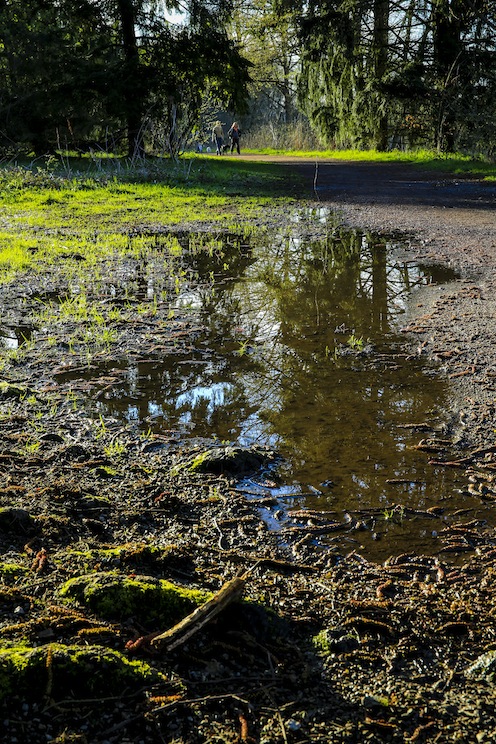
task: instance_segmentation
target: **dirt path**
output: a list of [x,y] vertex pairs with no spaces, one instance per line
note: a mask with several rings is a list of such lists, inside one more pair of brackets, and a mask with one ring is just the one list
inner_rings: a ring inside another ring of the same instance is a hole
[[496,374],[496,186],[473,178],[428,172],[410,165],[349,162],[330,160],[317,161],[271,156],[263,159],[268,162],[280,162],[282,167],[288,169],[288,183],[302,182],[320,204],[336,211],[346,225],[388,233],[399,231],[407,234],[409,239],[404,255],[405,260],[446,264],[456,270],[461,279],[448,285],[427,287],[410,312],[405,331],[416,341],[419,353],[432,356],[440,362],[442,371],[450,378],[453,395],[452,416],[453,434],[462,446],[480,446],[493,441],[495,425]]

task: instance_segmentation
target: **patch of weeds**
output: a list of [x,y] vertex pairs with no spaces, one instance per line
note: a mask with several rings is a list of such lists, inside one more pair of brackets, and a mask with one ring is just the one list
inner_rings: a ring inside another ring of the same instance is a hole
[[41,442],[37,440],[33,440],[26,442],[24,445],[24,453],[29,456],[33,455],[39,450],[41,446]]
[[109,498],[102,496],[98,496],[89,494],[87,495],[83,495],[77,502],[76,507],[84,511],[104,511],[109,509],[111,505],[111,502]]
[[190,472],[202,471],[203,466],[209,459],[211,455],[210,451],[205,451],[195,456],[192,460],[187,466],[187,470]]
[[398,524],[402,523],[405,516],[405,507],[401,505],[399,505],[386,509],[385,509],[382,515],[385,521],[392,521]]
[[153,441],[154,437],[154,432],[149,427],[146,432],[144,431],[140,433],[140,439],[143,441]]
[[114,478],[120,475],[119,471],[117,469],[107,465],[100,465],[94,468],[94,472],[99,476],[103,478]]
[[100,415],[97,423],[95,423],[95,437],[97,440],[106,435],[107,431],[107,429],[104,418],[100,413]]
[[118,440],[115,440],[104,446],[104,452],[109,458],[113,457],[117,457],[125,454],[127,450],[126,445]]
[[214,503],[216,503],[224,500],[217,486],[210,486],[209,489],[208,501]]
[[353,334],[347,339],[347,344],[349,348],[355,351],[362,351],[365,343],[363,337],[358,337]]

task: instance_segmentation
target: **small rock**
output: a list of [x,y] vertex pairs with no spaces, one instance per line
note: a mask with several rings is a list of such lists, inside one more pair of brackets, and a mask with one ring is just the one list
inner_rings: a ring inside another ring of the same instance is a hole
[[289,730],[292,731],[298,731],[301,727],[301,723],[293,719],[290,719],[287,724]]

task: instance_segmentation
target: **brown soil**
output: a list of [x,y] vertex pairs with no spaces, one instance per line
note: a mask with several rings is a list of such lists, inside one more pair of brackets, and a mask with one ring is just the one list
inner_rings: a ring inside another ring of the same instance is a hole
[[[0,694],[3,698],[0,737],[7,744],[61,742],[133,744],[223,742],[295,743],[300,742],[490,742],[495,740],[496,535],[462,513],[459,524],[445,526],[440,508],[427,513],[447,549],[436,558],[413,555],[393,556],[382,565],[370,563],[354,552],[345,555],[315,544],[314,535],[344,528],[318,513],[286,532],[284,544],[266,526],[262,513],[275,506],[269,500],[249,501],[236,486],[240,473],[253,472],[261,479],[269,477],[264,467],[274,454],[267,451],[193,450],[164,436],[140,437],[132,428],[113,421],[91,422],[63,380],[64,364],[76,362],[66,349],[70,328],[45,328],[22,366],[12,361],[0,391],[1,436],[0,547],[2,554],[0,589]],[[331,163],[306,163],[286,162],[289,190],[307,183],[312,202],[336,208],[345,224],[380,231],[409,233],[404,259],[448,263],[460,272],[461,279],[444,287],[427,287],[410,314],[404,339],[441,362],[441,373],[450,377],[453,393],[453,438],[458,444],[454,464],[467,473],[468,488],[488,502],[496,501],[493,395],[496,370],[494,303],[496,228],[494,216],[495,188],[473,181],[428,176],[408,167]],[[164,578],[181,587],[215,592],[239,573],[245,577],[244,603],[236,602],[190,638],[170,651],[155,647],[149,635],[168,628],[146,590],[132,601],[129,585],[146,575],[149,588]],[[194,342],[197,326],[186,319],[169,320],[159,307],[152,316],[137,313],[125,329],[125,346],[131,356]],[[36,276],[1,289],[4,310],[28,317]],[[115,587],[111,602],[61,591],[68,580],[85,576]],[[152,671],[120,678],[109,670],[109,650],[125,659],[146,661]],[[68,649],[91,649],[92,658],[68,663]],[[45,285],[63,294],[55,273]],[[15,644],[17,654],[4,659]]]

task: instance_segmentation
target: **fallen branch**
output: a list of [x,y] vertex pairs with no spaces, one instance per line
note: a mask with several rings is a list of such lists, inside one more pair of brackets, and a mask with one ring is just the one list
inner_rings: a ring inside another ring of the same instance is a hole
[[467,465],[472,461],[472,457],[467,457],[452,461],[429,460],[427,464],[434,466],[448,467],[457,468],[461,468],[465,469]]
[[231,603],[240,598],[244,590],[246,579],[237,577],[223,585],[216,595],[170,629],[158,635],[151,639],[151,646],[164,646],[170,651],[182,644],[207,624]]

